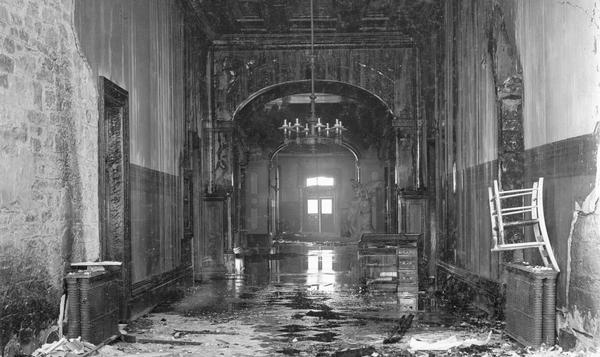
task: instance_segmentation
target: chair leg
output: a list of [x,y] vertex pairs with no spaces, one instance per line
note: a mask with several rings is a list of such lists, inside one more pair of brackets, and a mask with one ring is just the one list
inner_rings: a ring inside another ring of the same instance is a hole
[[543,240],[545,244],[546,251],[550,260],[555,271],[560,272],[560,270],[550,243],[546,227],[543,205],[543,177],[541,177],[538,182],[537,189],[538,195],[537,193],[538,207],[539,217],[538,217],[540,232]]
[[488,187],[488,192],[489,202],[488,200],[489,205],[491,222],[492,234],[493,246],[492,250],[496,250],[498,247],[498,231],[497,218],[493,216],[498,215],[498,211],[495,205],[494,193],[491,187]]
[[544,264],[544,266],[548,267],[549,266],[548,257],[548,253],[546,249],[548,242],[544,239],[542,234],[541,233],[541,229],[539,225],[539,223],[536,223],[533,228],[534,234],[536,241],[545,243],[544,244],[544,245],[538,248]]

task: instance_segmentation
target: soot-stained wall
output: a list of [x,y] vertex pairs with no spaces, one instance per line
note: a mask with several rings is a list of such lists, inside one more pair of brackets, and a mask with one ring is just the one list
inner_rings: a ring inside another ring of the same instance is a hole
[[[497,281],[501,279],[501,256],[490,251],[491,232],[486,190],[493,180],[499,177],[505,189],[523,184],[528,186],[539,177],[544,177],[545,216],[550,239],[561,270],[557,284],[557,306],[563,313],[559,319],[559,326],[577,336],[581,344],[598,344],[600,337],[598,279],[600,268],[596,258],[600,254],[598,220],[597,138],[593,134],[594,126],[600,119],[597,100],[600,93],[599,57],[597,47],[600,20],[596,10],[598,1],[552,2],[540,1],[469,1],[447,2],[445,33],[445,127],[438,143],[443,143],[443,172],[440,176],[446,221],[442,224],[444,238],[440,240],[442,261],[479,277]],[[539,260],[537,251],[531,251],[524,258],[534,263]]]

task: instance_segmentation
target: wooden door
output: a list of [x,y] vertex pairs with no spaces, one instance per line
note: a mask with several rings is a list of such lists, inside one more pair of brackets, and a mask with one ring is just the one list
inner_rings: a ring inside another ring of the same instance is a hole
[[129,138],[128,95],[126,91],[104,77],[99,77],[99,125],[98,130],[99,190],[99,207],[101,259],[105,261],[122,261],[123,296],[121,318],[126,319],[129,312],[124,308],[131,295],[131,236],[130,199]]
[[305,200],[304,227],[304,232],[317,233],[335,233],[335,225],[334,206],[333,197],[329,196],[322,197],[320,196],[310,196]]

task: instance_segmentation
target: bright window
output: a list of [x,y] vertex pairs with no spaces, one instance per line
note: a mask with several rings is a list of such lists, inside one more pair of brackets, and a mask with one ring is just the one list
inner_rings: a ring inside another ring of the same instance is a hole
[[307,213],[310,214],[317,214],[319,213],[318,206],[318,200],[316,199],[308,199],[307,202]]
[[307,178],[306,182],[306,186],[308,187],[313,186],[334,186],[334,178],[332,177],[327,177],[319,176],[317,177],[311,177]]
[[318,273],[319,269],[319,256],[316,254],[310,254],[307,256],[308,260],[308,273]]
[[324,214],[332,214],[332,199],[322,199],[321,202],[321,213]]

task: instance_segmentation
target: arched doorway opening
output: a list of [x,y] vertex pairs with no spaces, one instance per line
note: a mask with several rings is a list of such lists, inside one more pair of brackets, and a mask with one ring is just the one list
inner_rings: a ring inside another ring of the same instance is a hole
[[[235,245],[246,242],[251,245],[259,241],[269,241],[287,234],[315,237],[332,236],[357,239],[360,233],[356,227],[351,228],[352,215],[356,215],[352,206],[358,189],[369,193],[370,212],[364,213],[372,215],[372,230],[378,232],[394,231],[395,205],[393,194],[396,177],[397,131],[392,126],[393,114],[387,103],[369,91],[355,85],[337,81],[315,80],[316,114],[325,122],[332,122],[339,118],[349,130],[343,141],[334,144],[310,145],[283,144],[283,134],[279,129],[284,119],[292,120],[308,116],[309,110],[310,80],[282,83],[264,88],[251,95],[236,108],[233,117],[237,136],[235,140],[245,148],[244,159],[239,161],[239,191],[235,193],[239,202],[239,226],[234,229],[240,236]],[[332,186],[318,185],[320,177],[334,181]],[[317,180],[317,185],[310,184],[309,180]],[[406,163],[407,167],[411,167],[413,163]],[[404,172],[412,171],[405,168]]]
[[358,151],[347,142],[334,143],[327,142],[316,145],[297,145],[293,143],[282,144],[271,154],[269,162],[269,202],[272,202],[272,209],[269,213],[269,237],[290,238],[328,239],[342,237],[350,238],[355,230],[356,210],[353,206],[353,182],[360,183],[360,164]]

